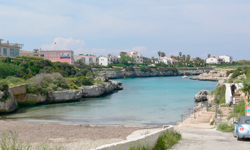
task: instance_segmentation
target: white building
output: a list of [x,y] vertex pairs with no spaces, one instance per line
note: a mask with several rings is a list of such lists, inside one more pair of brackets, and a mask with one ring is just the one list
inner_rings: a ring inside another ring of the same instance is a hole
[[20,56],[20,49],[21,49],[23,45],[21,44],[13,43],[9,43],[9,41],[8,41],[5,43],[2,42],[3,40],[4,39],[0,39],[0,57],[11,57]]
[[114,56],[100,56],[99,59],[99,65],[104,66],[108,66],[109,64],[113,64],[118,63],[119,59],[118,57]]
[[223,61],[223,59],[218,57],[212,56],[206,59],[206,61],[207,64],[221,64]]
[[162,62],[166,64],[175,64],[179,62],[179,61],[173,58],[167,57],[163,57],[159,59],[159,62]]
[[219,56],[219,58],[223,59],[223,62],[232,63],[232,59],[233,61],[232,56],[226,55],[221,55],[223,56]]
[[137,51],[132,51],[130,54],[126,54],[129,56],[135,59],[135,63],[143,63],[143,56],[139,54],[138,53]]
[[75,62],[78,61],[82,61],[84,64],[89,65],[95,65],[99,64],[99,60],[98,57],[97,57],[93,55],[76,55],[74,56]]

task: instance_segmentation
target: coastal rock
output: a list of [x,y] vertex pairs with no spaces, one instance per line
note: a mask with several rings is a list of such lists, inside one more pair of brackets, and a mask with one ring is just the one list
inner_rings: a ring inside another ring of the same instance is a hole
[[[0,112],[11,112],[17,109],[18,108],[18,104],[12,93],[11,93],[9,89],[8,90],[8,98],[4,100],[1,99],[0,104]],[[0,92],[4,93],[3,91]]]
[[27,93],[24,100],[22,101],[18,101],[18,103],[29,104],[35,104],[44,103],[46,100],[47,96],[46,95],[36,94],[29,94]]
[[206,90],[202,90],[198,92],[194,97],[194,98],[196,102],[207,101],[208,100],[207,95],[209,95],[210,92]]
[[54,102],[58,102],[73,101],[80,100],[82,97],[82,91],[80,90],[64,90],[62,91],[56,91],[49,94],[48,95],[47,100],[46,98],[46,102],[52,103]]
[[81,90],[83,98],[84,97],[96,97],[101,95],[105,93],[105,86],[100,84],[97,85],[87,86],[86,86],[79,88]]

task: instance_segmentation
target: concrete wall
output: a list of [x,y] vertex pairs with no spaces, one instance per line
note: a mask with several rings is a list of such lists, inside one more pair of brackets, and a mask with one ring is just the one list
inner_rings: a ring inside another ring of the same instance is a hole
[[163,132],[169,130],[169,131],[173,131],[174,129],[174,127],[170,125],[171,126],[166,126],[166,128],[161,129],[163,130],[156,131],[146,135],[142,135],[139,137],[133,139],[127,140],[126,140],[119,142],[111,144],[104,145],[96,148],[98,150],[118,150],[116,149],[123,150],[128,150],[130,146],[135,146],[135,147],[144,145],[145,146],[154,147],[159,137],[160,136],[161,136]]

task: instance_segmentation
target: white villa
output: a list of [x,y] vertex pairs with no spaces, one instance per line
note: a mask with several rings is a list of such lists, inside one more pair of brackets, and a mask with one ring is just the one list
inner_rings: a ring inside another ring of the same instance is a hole
[[8,40],[6,43],[1,42],[4,40],[2,39],[0,39],[0,57],[11,57],[20,56],[20,49],[22,48],[23,44],[11,43],[10,44]]
[[162,62],[166,64],[175,64],[179,62],[179,61],[173,58],[167,57],[163,57],[159,59],[159,62]]
[[119,58],[115,56],[100,56],[99,59],[99,65],[104,66],[108,66],[109,64],[113,64],[118,62],[119,60]]
[[220,64],[224,62],[231,63],[232,63],[232,56],[224,55],[218,57],[212,56],[206,59],[206,63],[209,64]]
[[218,57],[224,60],[223,61],[228,63],[232,63],[233,58],[232,57],[232,56],[227,55],[223,55]]
[[135,63],[143,63],[143,56],[139,54],[138,53],[137,51],[133,51],[129,54],[125,54],[127,55],[134,58],[135,59]]
[[81,60],[84,64],[89,65],[95,65],[99,64],[99,60],[98,57],[97,57],[93,55],[76,55],[74,56],[75,62]]

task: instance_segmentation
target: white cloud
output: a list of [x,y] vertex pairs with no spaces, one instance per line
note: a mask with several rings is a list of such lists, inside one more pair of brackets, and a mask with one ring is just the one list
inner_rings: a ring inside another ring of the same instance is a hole
[[58,37],[53,40],[53,43],[47,45],[43,45],[42,48],[44,50],[74,50],[79,51],[83,49],[85,44],[85,42],[81,40],[75,40],[72,38],[66,38]]

